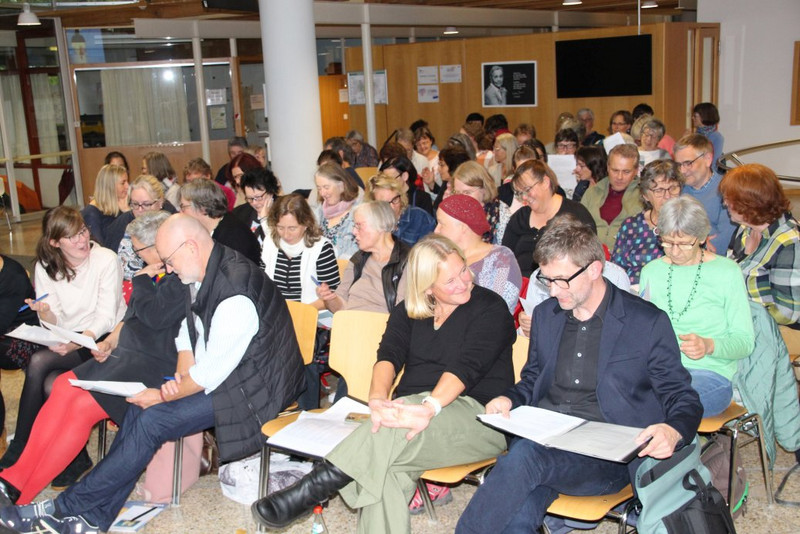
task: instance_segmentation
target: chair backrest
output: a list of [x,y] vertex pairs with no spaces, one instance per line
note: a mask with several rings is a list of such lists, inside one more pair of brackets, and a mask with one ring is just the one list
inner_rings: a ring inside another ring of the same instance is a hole
[[518,335],[512,349],[512,356],[515,379],[517,383],[520,379],[521,371],[527,361],[530,341],[526,336]]
[[349,259],[337,259],[337,263],[339,271],[340,281],[343,277],[345,271],[349,263]]
[[358,175],[363,181],[366,184],[371,177],[379,173],[379,167],[359,167],[354,169]]
[[287,305],[292,319],[295,333],[305,365],[312,363],[314,354],[314,349],[317,326],[318,311],[314,306],[294,301],[287,301]]
[[389,314],[356,310],[342,310],[334,314],[331,335],[329,358],[329,366],[342,375],[347,382],[348,390],[348,395],[366,402],[368,398],[373,366],[377,359],[377,351],[388,321]]

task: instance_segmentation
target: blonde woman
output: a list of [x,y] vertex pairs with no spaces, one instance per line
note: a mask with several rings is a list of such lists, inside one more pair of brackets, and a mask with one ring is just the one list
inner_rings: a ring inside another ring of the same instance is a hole
[[412,246],[421,238],[433,231],[436,224],[434,219],[423,209],[409,205],[404,182],[400,179],[382,173],[372,177],[368,182],[366,196],[368,200],[388,202],[398,220],[397,226],[394,232],[395,237]]
[[493,148],[494,162],[489,169],[490,174],[498,187],[506,178],[511,176],[514,172],[513,156],[519,146],[514,136],[509,133],[503,133],[496,137]]
[[111,164],[102,166],[98,173],[95,183],[94,196],[88,206],[81,210],[81,214],[94,240],[101,245],[105,246],[105,232],[107,227],[122,213],[129,211],[128,200],[128,172],[124,167]]

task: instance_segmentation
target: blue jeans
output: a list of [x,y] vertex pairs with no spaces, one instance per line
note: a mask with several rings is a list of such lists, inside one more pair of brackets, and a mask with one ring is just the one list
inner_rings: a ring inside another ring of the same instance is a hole
[[726,378],[712,371],[697,369],[688,369],[692,379],[691,386],[698,394],[704,410],[703,417],[708,417],[718,415],[727,409],[731,402],[733,393],[732,388],[732,383]]
[[211,395],[200,392],[172,402],[158,404],[144,410],[133,404],[129,407],[120,430],[113,443],[108,454],[87,476],[58,496],[55,502],[57,510],[61,516],[74,516],[81,515],[89,522],[107,531],[133,489],[139,477],[163,443],[213,427],[215,423],[213,405]]
[[543,521],[547,509],[560,493],[582,496],[614,493],[620,490],[630,482],[628,465],[601,460],[556,449],[551,449],[525,439],[515,439],[507,454],[499,457],[496,465],[487,478],[484,484],[479,487],[457,524],[456,534],[499,532],[504,534],[529,533],[538,531]]

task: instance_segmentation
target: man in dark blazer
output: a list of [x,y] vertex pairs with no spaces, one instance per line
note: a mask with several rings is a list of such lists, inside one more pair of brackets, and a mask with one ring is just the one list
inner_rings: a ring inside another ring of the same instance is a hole
[[[520,405],[532,405],[591,420],[644,428],[635,441],[643,447],[638,455],[664,459],[693,439],[703,412],[687,371],[682,367],[676,338],[667,315],[649,303],[614,286],[602,277],[604,255],[600,242],[590,229],[572,218],[552,220],[538,243],[534,259],[541,265],[539,280],[549,287],[552,298],[539,305],[533,312],[530,351],[519,382],[503,396],[495,398],[486,405],[486,412],[503,414]],[[640,460],[626,464],[610,462],[547,447],[519,437],[512,442],[507,455],[501,457],[485,483],[480,486],[458,523],[456,534],[494,532],[509,533],[538,531],[549,505],[561,493],[575,495],[597,495],[617,492],[631,481]]]

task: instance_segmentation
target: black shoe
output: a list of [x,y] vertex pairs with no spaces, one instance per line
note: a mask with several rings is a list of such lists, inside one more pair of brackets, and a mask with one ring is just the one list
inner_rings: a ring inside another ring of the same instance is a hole
[[0,469],[5,469],[15,464],[21,455],[26,445],[26,442],[22,442],[12,438],[5,453],[0,460]]
[[81,476],[91,468],[93,463],[84,447],[78,455],[51,483],[51,487],[56,490],[62,490],[67,488],[79,480]]
[[251,507],[255,520],[263,526],[274,529],[281,529],[287,526],[297,519],[311,512],[314,506],[330,498],[340,489],[353,480],[338,468],[331,464],[324,462],[319,464],[308,474],[294,484],[257,501]]
[[0,507],[15,505],[19,498],[21,492],[15,487],[5,480],[0,477]]

